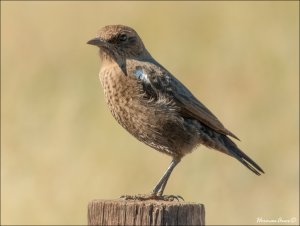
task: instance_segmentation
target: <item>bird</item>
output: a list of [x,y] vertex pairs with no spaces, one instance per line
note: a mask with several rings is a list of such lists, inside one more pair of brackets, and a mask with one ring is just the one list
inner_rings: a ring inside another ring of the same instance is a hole
[[164,190],[172,172],[184,156],[190,153],[200,145],[219,151],[236,159],[258,176],[264,173],[263,169],[241,150],[232,139],[240,140],[237,136],[227,129],[209,109],[193,95],[191,91],[185,86],[163,66],[152,57],[137,32],[131,27],[124,25],[108,25],[101,28],[94,37],[86,43],[98,47],[101,63],[99,76],[104,92],[105,100],[111,113],[118,123],[137,139],[156,150],[172,157],[172,161],[159,181],[148,195],[127,195],[124,199],[161,199],[165,200],[174,199],[174,195],[163,195]]

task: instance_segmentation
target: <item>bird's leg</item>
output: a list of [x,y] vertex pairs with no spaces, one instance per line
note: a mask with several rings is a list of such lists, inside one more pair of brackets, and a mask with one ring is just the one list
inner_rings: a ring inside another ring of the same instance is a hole
[[147,200],[153,200],[151,199],[157,200],[172,201],[176,199],[176,200],[183,199],[181,196],[169,195],[163,195],[163,192],[167,183],[168,180],[172,172],[176,165],[180,162],[181,158],[173,158],[168,168],[164,174],[163,176],[150,194],[146,195],[124,195],[120,197],[126,200],[142,200],[140,201]]
[[179,158],[173,158],[173,159],[170,164],[168,168],[164,174],[163,176],[158,183],[154,188],[152,192],[153,195],[157,196],[162,196],[164,189],[171,174],[176,165],[180,162],[181,159]]

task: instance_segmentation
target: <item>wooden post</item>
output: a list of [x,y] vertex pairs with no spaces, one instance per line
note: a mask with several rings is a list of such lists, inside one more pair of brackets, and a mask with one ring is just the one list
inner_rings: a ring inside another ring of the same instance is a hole
[[88,208],[88,225],[153,225],[157,226],[166,225],[205,225],[205,209],[203,204],[190,203],[175,201],[154,201],[156,200],[138,201],[118,199],[114,200],[94,200],[89,203]]

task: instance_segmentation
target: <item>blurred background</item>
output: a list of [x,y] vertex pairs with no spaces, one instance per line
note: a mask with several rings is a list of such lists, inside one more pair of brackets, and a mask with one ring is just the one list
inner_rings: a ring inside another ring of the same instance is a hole
[[223,123],[242,140],[237,144],[264,169],[267,174],[258,177],[235,160],[218,152],[201,147],[183,159],[170,178],[165,194],[181,194],[186,201],[206,204],[206,224],[257,225],[257,218],[291,220],[290,224],[299,224],[299,65],[299,2],[153,2],[62,2],[58,1],[24,2],[1,2],[1,201],[2,224],[48,224],[87,224],[87,203],[93,199],[114,199],[124,194],[149,193],[167,168],[171,159],[136,140],[115,121],[105,105],[102,88],[98,79],[100,64],[97,49],[85,43],[95,36],[98,29],[109,24],[123,24],[131,26],[138,32],[152,55],[187,86]]

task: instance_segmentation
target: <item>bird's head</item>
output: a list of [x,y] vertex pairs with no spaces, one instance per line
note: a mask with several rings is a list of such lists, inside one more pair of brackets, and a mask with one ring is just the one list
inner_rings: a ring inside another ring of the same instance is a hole
[[151,56],[145,48],[143,43],[141,39],[135,30],[127,26],[121,25],[108,25],[99,30],[96,37],[88,41],[87,44],[98,46],[100,49],[100,55],[103,61],[107,60],[112,61],[112,60],[118,62],[123,61],[127,59],[142,59]]

